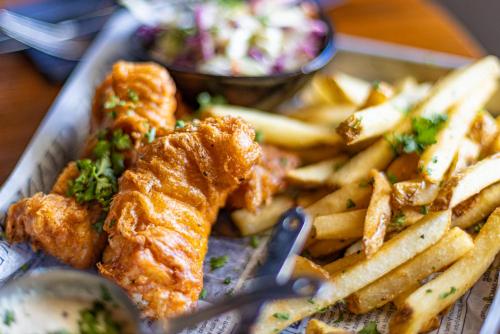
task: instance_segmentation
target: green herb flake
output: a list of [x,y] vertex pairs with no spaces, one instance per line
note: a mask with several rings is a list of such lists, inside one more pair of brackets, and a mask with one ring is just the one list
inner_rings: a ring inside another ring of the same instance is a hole
[[175,124],[175,129],[180,129],[185,127],[185,122],[182,120],[177,120]]
[[6,310],[3,317],[3,322],[5,325],[10,327],[15,321],[15,315],[13,311],[11,310]]
[[357,333],[360,334],[380,334],[380,332],[378,331],[376,322],[372,321],[370,321]]
[[429,211],[429,207],[425,205],[423,205],[422,207],[421,205],[420,212],[421,214],[426,215],[427,215]]
[[197,101],[199,105],[200,109],[203,109],[210,106],[217,105],[222,105],[227,103],[227,102],[223,96],[218,95],[212,96],[207,92],[201,92],[197,97]]
[[133,102],[137,102],[139,101],[139,97],[138,93],[134,90],[133,89],[129,89],[128,91],[128,95],[129,99]]
[[429,294],[432,293],[433,290],[431,289],[426,289],[425,293]]
[[347,200],[346,207],[348,209],[355,208],[356,206],[355,202],[351,199],[350,198]]
[[106,302],[108,302],[112,300],[112,296],[108,288],[104,285],[100,285],[101,295],[101,299]]
[[315,302],[313,298],[309,298],[307,301],[309,302],[307,303],[313,304],[314,306]]
[[479,233],[483,226],[484,226],[485,222],[484,221],[477,224],[473,227],[473,231],[476,233]]
[[264,135],[261,130],[256,130],[255,133],[255,141],[258,143],[262,143],[264,140]]
[[151,127],[147,133],[145,135],[146,138],[148,143],[152,143],[154,140],[156,136],[156,129],[155,127]]
[[227,285],[231,284],[232,280],[231,277],[226,277],[223,282],[223,284]]
[[121,324],[120,324],[113,319],[112,314],[105,306],[102,302],[95,301],[91,307],[80,311],[80,318],[78,321],[78,328],[80,334],[93,334],[100,333],[113,334],[117,334],[121,333],[122,328]]
[[199,295],[199,299],[204,299],[206,298],[208,293],[206,289],[204,288],[203,288],[200,293]]
[[119,129],[113,132],[112,139],[112,143],[114,147],[118,150],[127,150],[132,148],[132,142],[130,136],[122,131],[123,130]]
[[440,299],[444,299],[455,293],[458,290],[453,286],[452,286],[449,291],[443,293],[439,295]]
[[334,321],[334,323],[338,323],[343,321],[344,319],[344,315],[342,312],[338,315],[340,316]]
[[249,244],[252,248],[256,249],[259,246],[260,242],[260,238],[257,236],[254,235],[250,237]]
[[102,218],[100,221],[99,219],[96,223],[95,222],[92,226],[95,231],[99,233],[102,233],[103,231],[104,221]]
[[273,317],[280,320],[289,320],[290,316],[289,317],[289,313],[282,312],[278,312],[273,314]]
[[406,217],[403,212],[399,211],[393,217],[391,223],[395,230],[401,230],[405,225]]
[[397,177],[393,174],[394,173],[389,172],[387,173],[387,177],[390,183],[393,184],[397,183],[398,181]]
[[211,271],[221,268],[228,262],[229,259],[230,258],[226,255],[223,256],[210,258],[210,265]]
[[105,100],[104,107],[106,109],[112,109],[119,105],[121,101],[120,100],[116,95],[112,95],[106,102]]

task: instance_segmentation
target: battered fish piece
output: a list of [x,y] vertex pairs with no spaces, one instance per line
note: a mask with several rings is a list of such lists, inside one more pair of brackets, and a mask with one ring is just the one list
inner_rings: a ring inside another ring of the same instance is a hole
[[142,311],[144,316],[154,318],[170,317],[187,311],[194,306],[202,289],[203,279],[202,265],[207,249],[209,233],[219,209],[225,204],[228,194],[237,188],[249,175],[253,166],[261,158],[261,149],[254,139],[255,134],[252,128],[241,120],[234,118],[211,119],[186,126],[140,149],[137,164],[124,173],[119,182],[119,193],[114,197],[104,228],[109,234],[109,243],[98,266],[100,273],[116,282],[126,290]]
[[272,196],[286,187],[285,177],[288,171],[297,167],[300,162],[299,158],[294,154],[269,145],[263,145],[263,156],[260,162],[255,165],[248,180],[243,184],[234,192],[230,196],[228,200],[230,206],[234,208],[245,208],[254,212],[262,205],[268,203],[272,200]]
[[36,193],[33,197],[23,199],[9,208],[6,224],[6,238],[11,243],[29,241],[34,249],[41,249],[65,263],[77,268],[85,268],[93,266],[99,259],[106,243],[107,237],[102,231],[102,225],[112,196],[117,189],[117,178],[127,166],[133,163],[136,157],[135,149],[144,143],[154,138],[153,132],[159,135],[167,133],[173,128],[175,120],[173,115],[176,107],[175,86],[168,74],[162,67],[152,63],[139,63],[117,62],[112,71],[96,91],[93,103],[91,126],[91,134],[85,147],[83,157],[88,159],[71,162],[63,171],[54,185],[51,194]]

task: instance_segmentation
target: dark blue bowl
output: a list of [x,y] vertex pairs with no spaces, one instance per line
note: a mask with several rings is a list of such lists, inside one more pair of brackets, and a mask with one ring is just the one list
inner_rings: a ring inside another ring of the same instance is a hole
[[[258,108],[264,110],[271,110],[285,100],[290,98],[310,80],[315,73],[325,67],[332,59],[336,51],[334,40],[334,31],[330,20],[320,8],[320,18],[326,23],[327,32],[322,42],[321,50],[315,58],[296,71],[262,76],[230,76],[202,73],[192,69],[178,67],[167,62],[159,55],[151,51],[154,45],[155,38],[154,34],[144,34],[144,27],[139,28],[132,37],[132,51],[139,60],[148,61],[154,61],[163,65],[168,69],[182,95],[185,102],[195,106],[197,96],[202,92],[207,92],[213,95],[221,95],[231,104]],[[152,32],[154,28],[145,28]]]

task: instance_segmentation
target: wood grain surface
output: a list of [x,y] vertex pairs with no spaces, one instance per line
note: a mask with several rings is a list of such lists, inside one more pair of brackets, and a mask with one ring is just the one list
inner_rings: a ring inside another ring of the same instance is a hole
[[[429,1],[413,0],[345,0],[343,4],[330,11],[336,27],[339,32],[434,50],[472,57],[480,57],[483,53],[481,48],[458,23],[441,8]],[[20,53],[0,56],[0,185],[7,178],[58,92],[61,86],[50,83],[39,73],[27,57]],[[0,0],[0,8],[20,1]]]

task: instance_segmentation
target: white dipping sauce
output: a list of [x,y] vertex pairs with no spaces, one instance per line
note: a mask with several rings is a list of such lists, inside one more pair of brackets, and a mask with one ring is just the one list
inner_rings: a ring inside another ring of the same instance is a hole
[[[49,292],[25,291],[20,291],[9,296],[0,297],[0,334],[77,334],[81,333],[78,323],[82,319],[81,310],[92,310],[95,299],[88,296],[76,296],[65,298],[61,297]],[[107,302],[100,301],[106,308],[109,312],[113,321],[120,324],[122,328],[117,332],[113,330],[108,333],[135,333],[133,324],[131,324],[129,318],[122,308],[111,301]],[[104,314],[102,311],[97,313],[99,319],[103,320]]]

